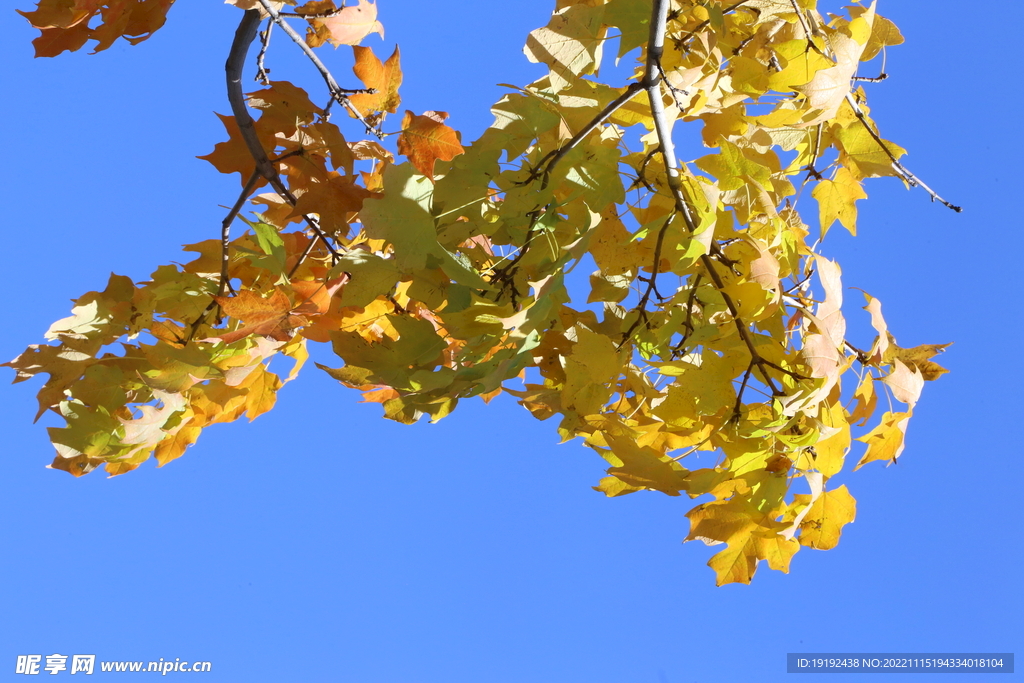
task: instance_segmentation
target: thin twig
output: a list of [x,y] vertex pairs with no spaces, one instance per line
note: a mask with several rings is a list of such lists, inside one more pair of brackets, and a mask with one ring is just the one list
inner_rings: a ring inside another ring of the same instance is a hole
[[811,29],[806,20],[806,18],[797,4],[796,0],[789,0],[796,14],[805,33],[808,45],[808,50],[812,49],[820,54],[824,56],[822,50],[813,42]]
[[885,143],[869,124],[864,114],[852,94],[848,92],[846,99],[860,122],[890,159],[893,167],[903,180],[911,186],[918,186],[925,190],[931,197],[933,201],[937,201],[958,213],[962,212],[963,208],[945,200],[911,172],[898,160]]
[[295,12],[279,12],[280,16],[284,17],[309,19],[328,18],[335,16],[343,11],[344,7],[322,13],[314,13],[306,14]]
[[852,77],[852,81],[860,82],[877,83],[885,80],[890,76],[883,72],[879,76],[875,77],[868,77],[856,76]]
[[288,274],[288,278],[291,279],[312,251],[317,241],[316,239],[310,239],[310,240],[303,252],[297,260],[295,264]]
[[522,184],[526,184],[541,176],[545,177],[541,189],[546,188],[551,173],[555,166],[574,148],[592,132],[603,124],[620,108],[644,88],[642,83],[631,83],[622,94],[610,103],[600,112],[566,144],[558,149],[548,153],[539,163]]
[[654,262],[651,276],[647,283],[647,287],[634,310],[638,310],[638,317],[627,330],[623,333],[623,337],[617,348],[622,347],[642,321],[646,324],[648,320],[646,306],[650,298],[651,293],[655,291],[656,277],[659,269],[664,238],[667,229],[677,214],[673,211],[659,230],[654,251]]
[[261,176],[258,170],[254,170],[236,201],[222,223],[221,239],[222,241],[220,282],[217,296],[223,296],[227,290],[234,291],[230,283],[229,271],[230,253],[230,227],[234,219],[241,210],[245,201],[251,194]]
[[752,372],[756,362],[752,359],[744,374],[734,407],[730,420],[732,422],[738,422],[741,415],[742,399]]
[[514,309],[518,310],[517,305],[518,292],[515,286],[514,277],[520,261],[526,254],[535,238],[541,233],[535,229],[543,212],[540,206],[526,214],[530,217],[530,222],[524,242],[512,260],[500,268],[492,270],[493,276],[490,281],[501,283],[495,295],[495,300],[498,301],[504,293],[507,287],[510,292],[510,302]]
[[697,273],[693,278],[687,301],[686,319],[683,324],[687,329],[678,343],[673,347],[672,356],[673,359],[677,358],[685,349],[686,342],[695,329],[693,322],[693,309],[696,298],[696,294],[702,278],[702,274]]
[[360,112],[348,99],[349,94],[367,93],[372,94],[377,91],[370,89],[357,89],[353,90],[341,88],[336,81],[331,73],[305,41],[281,16],[273,7],[268,0],[259,0],[260,3],[276,24],[277,23],[310,60],[323,78],[333,98],[341,104],[358,120],[364,125],[367,133],[374,135],[380,139],[384,137],[383,132],[371,126]]
[[274,25],[272,21],[268,20],[266,29],[260,34],[261,40],[261,48],[257,57],[257,73],[256,80],[263,85],[270,85],[270,81],[268,76],[269,72],[264,63],[269,46],[272,29]]
[[844,340],[844,345],[855,353],[858,361],[863,365],[866,365],[870,361],[871,355],[863,350],[857,347],[848,341]]

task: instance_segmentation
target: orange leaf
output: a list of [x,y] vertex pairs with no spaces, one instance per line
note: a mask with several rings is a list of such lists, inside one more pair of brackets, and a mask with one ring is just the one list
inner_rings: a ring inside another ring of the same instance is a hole
[[464,151],[457,132],[443,123],[448,117],[448,113],[429,111],[420,117],[407,110],[402,125],[402,133],[398,140],[398,151],[409,158],[414,167],[422,174],[433,180],[433,163],[438,159],[449,161]]
[[297,304],[293,310],[297,313],[308,315],[322,315],[328,312],[332,298],[348,280],[349,276],[343,273],[340,277],[325,282],[315,281],[294,281],[291,288],[295,291]]
[[89,38],[90,30],[87,24],[82,23],[67,29],[60,28],[42,29],[41,35],[32,41],[35,48],[35,57],[54,57],[65,51],[73,52],[81,48]]
[[282,290],[276,289],[268,299],[251,290],[243,290],[234,297],[214,297],[226,315],[240,320],[245,324],[238,329],[210,339],[230,343],[254,334],[268,336],[279,341],[290,340],[292,329],[305,322],[303,318],[291,315],[292,304],[288,296]]
[[355,61],[353,71],[366,87],[377,90],[376,94],[354,94],[349,99],[359,112],[386,111],[394,114],[401,100],[398,94],[398,89],[402,81],[402,73],[400,67],[400,55],[398,45],[386,63],[382,63],[369,47],[353,46]]
[[81,23],[85,22],[97,12],[102,4],[101,0],[41,0],[36,9],[30,12],[14,10],[27,19],[34,28],[44,29],[57,28],[69,28]]
[[[229,141],[217,143],[212,153],[197,158],[205,160],[214,165],[220,173],[230,174],[237,172],[241,175],[240,182],[244,186],[255,169],[255,163],[249,150],[241,135],[240,130],[234,117],[217,114],[228,133]],[[272,132],[268,134],[261,130],[260,122],[258,120],[255,125],[261,141],[265,149],[274,149],[274,137]],[[261,177],[255,187],[261,187],[266,181]]]
[[[271,81],[268,88],[248,94],[249,106],[262,112],[259,120],[261,132],[279,132],[287,136],[294,136],[298,125],[312,123],[315,115],[322,115],[322,109],[314,104],[304,90],[286,81]],[[266,149],[271,149],[272,145],[265,145]]]
[[289,217],[293,217],[313,213],[319,215],[321,228],[329,235],[346,236],[349,231],[348,214],[360,211],[364,199],[371,195],[367,190],[355,184],[353,176],[343,176],[334,172],[329,172],[328,182],[318,182],[309,184],[304,193],[300,195]]

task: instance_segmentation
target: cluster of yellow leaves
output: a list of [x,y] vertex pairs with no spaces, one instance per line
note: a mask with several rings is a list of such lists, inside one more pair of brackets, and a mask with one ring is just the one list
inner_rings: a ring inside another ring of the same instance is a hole
[[[549,68],[548,76],[504,96],[494,107],[495,123],[472,145],[464,146],[443,112],[405,113],[396,147],[405,164],[375,140],[349,141],[301,89],[282,81],[249,95],[259,139],[295,199],[294,206],[277,192],[258,195],[258,221],[230,246],[228,272],[235,294],[227,297],[220,281],[219,242],[190,246],[202,255],[181,270],[165,266],[139,286],[115,277],[106,291],[79,298],[73,317],[50,328],[51,346],[35,346],[13,362],[20,380],[48,372],[39,407],[60,411],[68,426],[51,431],[59,467],[79,474],[103,463],[113,475],[133,468],[153,451],[161,464],[179,455],[205,425],[265,411],[282,381],[265,367],[277,352],[303,363],[305,340],[329,342],[343,366],[323,369],[401,422],[443,418],[464,398],[509,392],[538,419],[557,417],[561,439],[580,438],[610,465],[596,489],[611,497],[647,490],[706,500],[691,511],[689,539],[726,547],[710,560],[720,583],[749,582],[760,560],[783,572],[799,547],[832,548],[856,510],[846,486],[834,486],[858,429],[872,421],[880,393],[907,406],[886,412],[857,439],[867,444],[859,463],[896,460],[923,383],[945,372],[931,360],[944,346],[898,347],[873,297],[865,307],[877,337],[865,351],[848,343],[840,267],[811,247],[837,221],[854,233],[864,178],[889,175],[903,150],[879,137],[862,89],[851,89],[857,66],[903,38],[871,5],[825,18],[812,0],[672,1],[659,72],[665,74],[659,97],[667,119],[699,125],[707,154],[682,167],[680,190],[667,177],[654,113],[643,89],[594,81],[608,36],[619,35],[619,58],[638,48],[636,81],[647,71],[650,6],[630,0],[560,0],[548,25],[530,34],[525,54]],[[378,27],[375,7],[364,0],[339,10],[328,0],[295,8],[310,24],[306,43],[354,44]],[[398,50],[385,62],[356,45],[354,73],[371,92],[348,100],[373,123],[398,110],[402,77]],[[222,117],[229,137],[204,159],[245,183],[256,167],[232,117]],[[818,231],[806,224],[796,205],[806,188],[817,203]],[[121,355],[99,354],[103,346],[139,336]],[[572,269],[591,262],[595,268],[582,292]],[[843,378],[856,367],[857,387],[844,393]],[[332,247],[306,230],[312,216]]]

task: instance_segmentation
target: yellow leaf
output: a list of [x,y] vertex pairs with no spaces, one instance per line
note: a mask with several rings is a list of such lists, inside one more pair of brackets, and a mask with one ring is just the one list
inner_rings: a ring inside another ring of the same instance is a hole
[[251,420],[272,409],[276,401],[276,393],[281,385],[281,380],[276,374],[267,372],[263,364],[259,364],[240,386],[246,390],[245,399],[246,416]]
[[820,180],[812,191],[812,195],[818,202],[822,238],[837,219],[851,234],[856,235],[856,228],[857,210],[855,204],[855,200],[868,198],[866,194],[848,169],[840,166],[833,180]]
[[836,432],[820,440],[813,447],[817,457],[813,461],[814,467],[826,477],[831,477],[838,473],[843,467],[845,456],[851,445],[851,431],[845,410],[839,402],[829,406],[823,406],[821,419],[825,426],[833,429]]
[[869,372],[865,372],[865,374],[854,394],[855,405],[849,419],[851,424],[860,423],[864,425],[874,412],[877,401],[877,395],[874,389],[874,378]]
[[867,451],[853,470],[855,471],[867,463],[880,460],[895,462],[904,449],[904,444],[906,425],[911,415],[908,411],[898,413],[886,412],[883,416],[880,424],[867,434],[856,439],[867,444]]
[[827,550],[833,548],[838,544],[843,526],[854,521],[856,513],[856,501],[849,493],[845,485],[831,491],[824,491],[814,502],[801,523],[800,544],[820,550]]
[[771,569],[788,573],[791,559],[798,551],[801,545],[794,539],[785,537],[778,533],[765,533],[759,532],[752,535],[756,551],[757,557],[767,561]]
[[[897,159],[906,154],[906,150],[891,142],[883,140],[884,149],[864,125],[852,125],[834,131],[834,135],[841,152],[839,162],[842,166],[849,169],[854,178],[859,179],[897,175],[893,169],[890,154]],[[869,120],[866,125],[874,125]]]
[[758,549],[758,543],[748,529],[746,533],[738,535],[726,548],[715,555],[709,560],[708,564],[716,573],[716,585],[720,586],[732,583],[738,583],[749,584],[756,570]]
[[631,487],[640,487],[654,489],[671,496],[678,496],[680,491],[685,489],[687,485],[686,476],[688,472],[677,463],[650,447],[640,447],[630,438],[606,434],[605,439],[612,450],[612,453],[623,465],[610,468],[607,472]]
[[[909,366],[913,366],[920,370],[926,381],[932,381],[949,371],[929,359],[942,352],[952,344],[946,344],[928,344],[906,349],[893,345],[888,354],[892,359],[898,359]],[[887,356],[886,361],[891,359]]]
[[616,476],[609,476],[601,479],[598,486],[592,488],[603,493],[608,497],[616,497],[639,491],[644,490],[644,486],[632,486]]
[[552,16],[547,26],[534,30],[529,34],[524,51],[530,62],[545,63],[550,69],[551,84],[554,90],[562,90],[580,76],[592,72],[600,62],[604,35],[607,29],[602,25],[603,7],[589,7],[579,4],[559,8]]

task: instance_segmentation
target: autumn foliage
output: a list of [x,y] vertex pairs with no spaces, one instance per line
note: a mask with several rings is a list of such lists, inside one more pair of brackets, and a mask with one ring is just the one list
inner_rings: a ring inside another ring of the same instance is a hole
[[[400,50],[383,60],[359,41],[383,30],[374,5],[234,0],[241,20],[228,63],[230,116],[222,115],[226,136],[205,157],[219,172],[238,175],[242,190],[219,233],[185,248],[184,265],[162,265],[144,283],[113,275],[105,288],[77,298],[72,313],[11,363],[19,382],[46,373],[37,415],[53,410],[64,422],[48,430],[57,455],[51,466],[80,476],[102,466],[111,476],[131,471],[152,456],[161,466],[181,456],[209,424],[256,417],[273,407],[278,390],[304,366],[308,341],[328,343],[339,360],[323,370],[401,423],[444,418],[464,399],[510,393],[539,420],[551,420],[563,441],[579,438],[609,464],[596,489],[611,498],[646,490],[704,501],[688,513],[691,539],[723,547],[710,561],[720,583],[749,582],[760,559],[784,572],[800,547],[831,549],[856,513],[852,494],[830,480],[846,467],[853,440],[861,442],[854,467],[897,460],[924,383],[946,372],[932,360],[943,345],[899,347],[876,300],[867,294],[852,321],[875,339],[858,347],[848,340],[841,269],[823,253],[821,239],[837,224],[854,233],[865,179],[884,176],[923,185],[900,161],[905,150],[886,140],[872,119],[866,93],[880,78],[859,78],[858,67],[904,39],[871,4],[823,14],[812,0],[559,0],[548,24],[528,35],[525,56],[548,67],[546,77],[507,93],[493,108],[494,124],[468,145],[441,111],[402,111]],[[37,56],[144,40],[162,26],[173,0],[46,0],[24,15],[42,34],[34,41]],[[260,61],[249,61],[263,85],[244,96],[239,74],[261,27],[285,33],[319,65],[328,94],[311,95],[286,81],[269,81]],[[632,80],[608,85],[595,77],[611,37],[619,37],[617,57],[636,61]],[[698,136],[707,153],[686,163],[677,159],[673,135]],[[354,67],[346,89],[316,56],[332,62],[351,50]],[[270,359],[291,359],[287,377],[268,370]],[[717,454],[688,470],[688,456]]]

